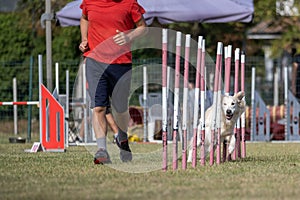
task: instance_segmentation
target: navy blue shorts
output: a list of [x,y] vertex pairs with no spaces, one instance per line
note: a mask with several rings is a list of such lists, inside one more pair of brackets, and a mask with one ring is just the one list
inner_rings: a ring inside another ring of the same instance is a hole
[[[86,58],[86,76],[88,84],[88,90],[91,100],[91,108],[98,107],[108,107],[112,105],[116,111],[116,112],[120,113],[125,112],[128,108],[128,100],[130,92],[131,76],[132,70],[132,64],[110,64],[102,63],[90,58]],[[111,99],[111,105],[110,103]]]

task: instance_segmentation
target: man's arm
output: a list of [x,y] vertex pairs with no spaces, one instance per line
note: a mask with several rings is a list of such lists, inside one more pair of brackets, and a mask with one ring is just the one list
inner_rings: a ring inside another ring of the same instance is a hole
[[87,17],[84,15],[83,14],[80,20],[80,24],[81,38],[81,42],[79,46],[79,49],[83,52],[87,51],[89,47],[88,46],[88,25],[89,23]]
[[130,31],[129,32],[125,34],[124,32],[120,32],[119,30],[116,30],[117,34],[113,38],[115,42],[119,45],[123,45],[131,42],[136,38],[146,33],[147,31],[147,26],[145,21],[143,17],[141,17],[141,19],[137,22],[136,23],[136,28],[134,30]]
[[129,37],[129,42],[133,41],[136,38],[146,33],[147,31],[147,26],[145,21],[143,17],[141,17],[141,19],[137,22],[136,23],[136,28],[132,31],[127,34],[128,39]]

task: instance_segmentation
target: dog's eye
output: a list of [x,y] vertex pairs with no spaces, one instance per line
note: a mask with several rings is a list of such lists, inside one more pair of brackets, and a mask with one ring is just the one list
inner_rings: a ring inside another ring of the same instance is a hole
[[228,104],[226,103],[222,103],[226,106]]
[[231,105],[235,105],[235,102],[232,102]]

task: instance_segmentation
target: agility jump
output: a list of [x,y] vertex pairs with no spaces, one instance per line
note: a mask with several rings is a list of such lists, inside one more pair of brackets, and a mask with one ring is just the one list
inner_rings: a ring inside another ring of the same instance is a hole
[[[39,80],[39,101],[26,101],[0,102],[0,106],[15,105],[37,105],[39,108],[39,124],[40,142],[34,144],[31,152],[39,150],[50,152],[64,152],[68,144],[68,140],[64,139],[68,137],[68,123],[69,95],[69,85],[68,87],[69,75],[67,70],[66,73],[66,95],[61,95],[65,97],[66,101],[64,106],[58,101],[60,97],[57,90],[53,96],[43,84],[42,61],[42,56],[40,55],[38,56]],[[57,77],[58,79],[58,65],[57,68]]]

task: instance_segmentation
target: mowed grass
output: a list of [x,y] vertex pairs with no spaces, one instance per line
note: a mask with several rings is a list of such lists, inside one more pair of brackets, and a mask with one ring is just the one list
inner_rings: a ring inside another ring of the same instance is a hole
[[[194,170],[189,163],[187,170],[181,170],[181,161],[179,161],[179,170],[173,171],[170,165],[168,171],[157,170],[143,173],[130,173],[115,169],[106,165],[93,165],[93,155],[83,146],[77,146],[69,147],[65,153],[51,153],[47,152],[25,153],[23,149],[30,149],[33,143],[19,144],[9,144],[7,135],[0,134],[0,199],[126,199],[132,200],[137,199],[208,199],[300,199],[300,143],[247,143],[247,158],[212,166],[198,166]],[[140,149],[144,150],[153,148],[152,144],[132,144],[132,149],[136,151]],[[135,163],[124,164],[124,168]]]

